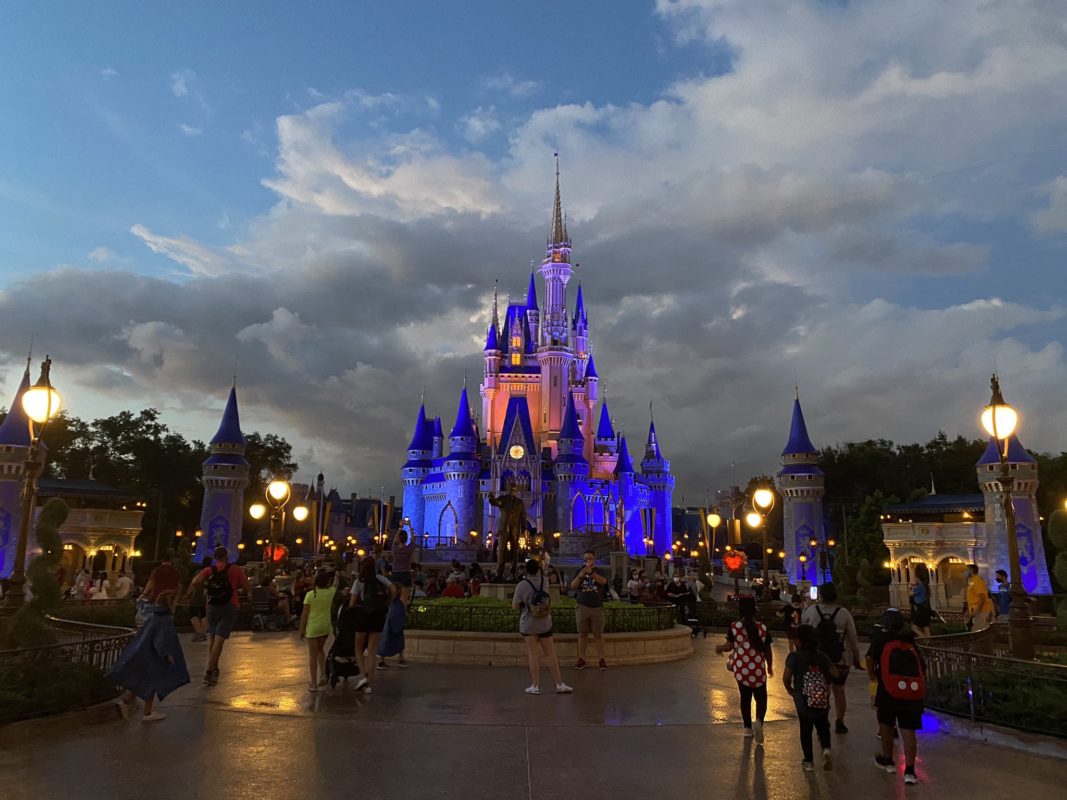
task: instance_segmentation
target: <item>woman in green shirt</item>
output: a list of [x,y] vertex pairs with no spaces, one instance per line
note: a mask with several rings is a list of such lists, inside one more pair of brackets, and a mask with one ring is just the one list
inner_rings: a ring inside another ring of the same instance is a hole
[[304,597],[300,627],[301,637],[307,639],[308,645],[310,679],[309,691],[314,692],[318,691],[318,687],[326,683],[325,670],[325,646],[326,640],[331,631],[331,612],[333,600],[336,589],[330,585],[331,575],[325,569],[319,569],[314,580],[314,586]]

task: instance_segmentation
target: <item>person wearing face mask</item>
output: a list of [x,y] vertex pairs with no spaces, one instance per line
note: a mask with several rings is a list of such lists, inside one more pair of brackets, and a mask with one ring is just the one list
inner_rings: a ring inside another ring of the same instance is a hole
[[995,571],[996,588],[995,597],[995,610],[998,617],[1006,617],[1010,614],[1011,599],[1009,577],[1004,569]]

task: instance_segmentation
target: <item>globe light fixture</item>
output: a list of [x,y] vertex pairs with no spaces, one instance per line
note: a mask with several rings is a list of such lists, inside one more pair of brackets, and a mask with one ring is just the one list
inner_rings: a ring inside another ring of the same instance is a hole
[[[706,519],[709,526],[713,528],[717,528],[721,524],[722,520],[721,516],[717,513],[713,512],[707,515]],[[1067,505],[1067,501],[1065,501],[1065,505]]]
[[266,493],[269,499],[280,505],[285,505],[289,498],[291,490],[287,481],[276,478],[269,483],[266,489]]
[[50,385],[50,359],[46,358],[42,365],[41,374],[36,384],[25,391],[22,396],[22,407],[27,416],[35,423],[42,425],[57,415],[61,408],[61,395]]
[[753,511],[746,513],[745,518],[746,524],[753,528],[758,528],[762,524],[763,518],[759,512]]
[[249,514],[253,519],[258,520],[262,519],[267,514],[267,508],[265,504],[261,503],[254,503],[249,508]]
[[1014,432],[1018,424],[1018,415],[1014,408],[1004,400],[1000,387],[998,377],[994,375],[991,382],[992,392],[990,403],[983,410],[980,417],[981,423],[988,435],[999,441],[1003,441],[1009,438]]
[[298,522],[303,522],[309,517],[309,509],[303,505],[295,506],[292,511],[293,518]]
[[754,506],[765,513],[773,507],[775,498],[774,494],[770,489],[764,488],[758,488],[753,494],[752,498]]

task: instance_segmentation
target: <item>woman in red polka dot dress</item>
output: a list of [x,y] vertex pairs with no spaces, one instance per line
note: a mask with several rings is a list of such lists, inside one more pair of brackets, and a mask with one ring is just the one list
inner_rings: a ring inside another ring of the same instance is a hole
[[[745,737],[754,737],[757,743],[763,743],[763,724],[768,705],[767,684],[768,678],[773,677],[773,663],[771,647],[771,638],[765,625],[755,620],[756,600],[751,596],[743,596],[737,601],[741,619],[732,623],[727,634],[727,642],[715,648],[719,653],[731,652],[726,666],[733,672],[738,684]],[[753,723],[751,707],[753,698],[756,703],[756,719]]]

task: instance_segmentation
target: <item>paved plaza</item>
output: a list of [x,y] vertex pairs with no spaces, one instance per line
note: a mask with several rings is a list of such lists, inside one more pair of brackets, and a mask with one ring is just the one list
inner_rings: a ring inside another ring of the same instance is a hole
[[[942,800],[1010,795],[1035,800],[1062,796],[1067,763],[933,733],[922,735],[918,771],[923,784],[905,789],[900,777],[887,775],[873,767],[875,721],[867,702],[865,676],[850,679],[850,734],[834,736],[835,770],[803,773],[792,703],[776,678],[772,685],[765,746],[742,738],[734,680],[712,648],[721,637],[698,640],[696,656],[680,662],[597,671],[564,670],[575,694],[526,696],[527,674],[523,669],[415,665],[378,674],[373,696],[342,689],[308,694],[304,646],[295,634],[237,634],[228,645],[218,687],[186,686],[161,705],[169,719],[153,725],[121,721],[31,736],[0,751],[5,800],[56,798],[299,798],[306,797],[485,798],[620,797],[859,798],[935,797]],[[193,674],[200,678],[207,647],[182,638]]]

